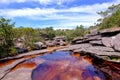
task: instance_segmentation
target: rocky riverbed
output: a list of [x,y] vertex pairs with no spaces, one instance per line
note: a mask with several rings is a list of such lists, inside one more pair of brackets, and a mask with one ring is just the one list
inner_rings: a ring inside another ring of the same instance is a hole
[[[43,50],[33,51],[25,54],[21,54],[15,57],[7,58],[1,60],[0,65],[0,79],[3,80],[42,80],[75,80],[73,79],[82,80],[119,80],[120,78],[120,65],[117,63],[110,62],[99,58],[95,56],[83,53],[75,52],[74,53],[75,49],[77,49],[81,48],[81,46],[85,48],[90,48],[91,45],[87,44],[84,44],[84,46],[80,44],[75,45],[63,47],[60,47]],[[103,51],[108,49],[103,48]],[[111,50],[112,52],[112,49]]]
[[119,80],[120,78],[120,42],[119,44],[120,36],[120,29],[118,28],[116,29],[105,30],[103,31],[97,32],[93,32],[90,34],[81,38],[74,39],[70,45],[58,47],[52,47],[47,49],[41,50],[33,51],[26,53],[17,55],[17,56],[0,59],[0,80],[75,80]]

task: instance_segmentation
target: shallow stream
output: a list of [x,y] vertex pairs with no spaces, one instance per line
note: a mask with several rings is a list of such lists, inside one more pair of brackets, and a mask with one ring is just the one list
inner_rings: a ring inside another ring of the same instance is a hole
[[[80,56],[80,54],[67,52],[54,52],[51,54],[46,54],[42,56],[37,57],[33,59],[32,60],[36,62],[37,63],[38,63],[38,65],[32,72],[32,80],[106,80],[102,72],[101,72],[95,68],[92,64],[92,58],[88,56]],[[40,60],[43,60],[43,62],[41,63],[37,62]]]

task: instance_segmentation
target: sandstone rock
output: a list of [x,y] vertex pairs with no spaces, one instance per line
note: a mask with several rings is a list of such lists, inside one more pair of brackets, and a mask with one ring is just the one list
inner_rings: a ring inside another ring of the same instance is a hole
[[94,41],[90,41],[89,43],[95,45],[103,45],[101,40],[92,40]]
[[97,28],[93,28],[95,29],[90,30],[90,34],[93,35],[97,35],[98,33]]
[[44,43],[49,47],[52,47],[56,45],[53,43],[54,42],[49,40]]
[[107,47],[112,47],[111,40],[113,39],[110,37],[103,37],[102,40],[103,45]]
[[84,43],[86,44],[79,44],[66,46],[65,48],[59,49],[57,50],[60,51],[72,51],[78,49],[91,47],[91,44],[90,44]]
[[105,29],[99,32],[102,34],[109,33],[120,33],[120,28],[112,28],[108,29]]
[[120,51],[120,32],[119,34],[115,36],[112,40],[112,44],[115,50]]
[[22,62],[26,60],[24,59],[18,59],[20,60],[15,61],[11,64],[5,65],[5,67],[3,66],[4,67],[0,67],[0,79],[7,73],[9,72],[9,69],[13,68],[13,67]]
[[[89,51],[87,52],[92,51],[97,51],[102,53],[103,52],[114,52],[114,49],[108,47],[98,46],[90,46],[92,47],[82,48],[84,47],[74,50],[74,52],[81,52],[81,51],[86,52]],[[92,54],[92,53],[91,52],[91,54]],[[96,54],[97,54],[97,53],[96,52]]]
[[41,46],[41,49],[46,49],[47,48],[47,44],[46,46],[45,44]]
[[86,35],[86,36],[82,38],[74,39],[72,42],[72,44],[76,44],[85,43],[89,43],[89,41],[96,40],[101,40],[101,35],[94,35],[88,34],[90,35]]
[[101,40],[101,35],[93,35],[95,36],[91,36],[87,38],[86,36],[87,39],[84,40],[90,40],[88,41],[93,40]]

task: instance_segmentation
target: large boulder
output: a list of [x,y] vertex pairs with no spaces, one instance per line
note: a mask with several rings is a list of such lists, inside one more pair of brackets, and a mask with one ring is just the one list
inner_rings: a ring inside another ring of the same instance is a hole
[[34,48],[32,49],[38,50],[42,48],[42,45],[45,45],[41,42],[37,42],[35,43],[34,44]]

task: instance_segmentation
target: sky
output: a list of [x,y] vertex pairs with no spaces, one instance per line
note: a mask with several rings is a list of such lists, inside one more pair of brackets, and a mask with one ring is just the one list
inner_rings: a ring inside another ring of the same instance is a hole
[[102,17],[95,12],[98,12],[103,11],[107,9],[110,6],[114,4],[119,4],[120,2],[120,0],[0,0],[0,16],[5,18],[10,19],[14,22],[16,22],[15,27],[19,27],[21,26],[26,27],[41,28],[52,27],[55,29],[72,29],[76,27],[78,25],[82,25],[86,27],[88,27],[95,24],[93,23],[96,23],[97,19],[101,18]]

